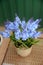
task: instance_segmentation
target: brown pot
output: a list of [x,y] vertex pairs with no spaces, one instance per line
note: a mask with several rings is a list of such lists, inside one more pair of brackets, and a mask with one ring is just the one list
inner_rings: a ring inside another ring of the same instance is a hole
[[25,48],[16,48],[16,50],[17,54],[23,57],[25,57],[29,55],[31,53],[32,47],[31,47],[27,49]]

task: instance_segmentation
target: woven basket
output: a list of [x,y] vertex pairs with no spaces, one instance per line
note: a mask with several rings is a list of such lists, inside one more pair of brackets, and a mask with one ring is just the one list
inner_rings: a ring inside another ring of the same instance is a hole
[[23,57],[25,57],[29,55],[30,55],[32,48],[33,47],[31,47],[27,49],[25,48],[16,48],[16,50],[17,54]]

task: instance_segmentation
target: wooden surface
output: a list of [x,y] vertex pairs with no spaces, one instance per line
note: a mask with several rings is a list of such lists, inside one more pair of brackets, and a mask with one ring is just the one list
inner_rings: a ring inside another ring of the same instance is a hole
[[[16,64],[14,65],[43,65],[43,34],[40,36],[41,40],[39,45],[34,45],[31,53],[28,57],[24,58],[21,57],[16,53],[14,45],[11,43],[10,42],[10,46],[9,43],[10,39],[7,38],[6,40],[4,37],[2,45],[0,47],[0,65],[2,65],[2,62],[5,63],[4,65],[8,64],[6,65],[10,64],[9,65],[13,64],[12,65]],[[0,31],[5,30],[5,28],[4,27],[0,27]],[[7,49],[7,47],[8,48],[8,52]],[[9,46],[9,49],[8,47]],[[4,61],[5,62],[3,62],[3,61]]]
[[[0,65],[2,65],[2,63],[4,59],[6,52],[7,49],[9,44],[10,39],[9,38],[5,39],[4,37],[1,47],[0,45]],[[0,31],[4,31],[5,28],[4,27],[0,27]]]
[[43,39],[40,40],[39,38],[40,41],[39,44],[33,46],[32,51],[30,55],[24,58],[20,56],[16,53],[14,45],[11,43],[10,44],[6,55],[3,63],[10,64],[14,65],[12,64],[16,65],[43,65]]
[[2,64],[5,54],[9,44],[9,39],[4,39],[2,45],[0,47],[0,65]]

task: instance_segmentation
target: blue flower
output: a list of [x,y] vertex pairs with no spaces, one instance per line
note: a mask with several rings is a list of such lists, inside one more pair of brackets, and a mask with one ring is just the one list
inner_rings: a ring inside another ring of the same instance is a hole
[[25,40],[29,38],[29,35],[27,30],[23,30],[22,33],[22,38],[21,36],[22,40]]
[[19,28],[19,26],[18,22],[14,21],[13,24],[14,22],[14,28],[15,30]]
[[31,25],[34,21],[32,17],[31,19],[28,20],[27,25],[26,25],[28,29],[29,29]]
[[37,32],[35,31],[31,31],[28,33],[30,38],[34,38],[34,36],[33,35]]
[[18,41],[21,37],[21,32],[19,28],[15,33],[14,31],[15,37]]
[[17,16],[16,15],[15,20],[18,24],[21,24],[21,21],[19,17]]
[[36,38],[40,36],[41,34],[41,32],[37,32],[33,35],[34,37],[35,38]]
[[10,31],[6,30],[4,32],[0,32],[1,35],[5,38],[11,37],[10,36]]
[[35,24],[39,24],[41,20],[42,19],[36,19],[34,23]]
[[26,23],[24,19],[21,24],[21,26],[23,29],[26,28]]
[[10,22],[6,24],[5,27],[7,29],[12,31],[16,31],[17,30],[19,26],[17,22]]
[[5,26],[7,30],[7,31],[4,32],[0,32],[1,35],[2,33],[3,37],[9,37],[10,35],[10,31],[8,31],[9,30],[13,31],[15,35],[15,37],[18,41],[21,37],[23,41],[24,40],[25,40],[32,37],[33,38],[37,38],[41,33],[36,31],[36,29],[37,29],[39,25],[38,25],[41,20],[42,19],[36,19],[34,22],[33,18],[29,19],[30,20],[26,23],[25,19],[24,21],[23,19],[22,22],[18,16],[16,16],[14,22],[12,22],[8,21]]
[[42,20],[40,19],[35,20],[37,21],[31,22],[33,23],[28,22],[27,27],[29,30],[34,31],[38,28],[39,25],[37,24]]
[[30,26],[30,30],[34,31],[38,28],[38,24],[34,24],[33,26]]
[[10,22],[5,25],[6,29],[13,30],[14,30],[15,27],[13,23],[14,22]]

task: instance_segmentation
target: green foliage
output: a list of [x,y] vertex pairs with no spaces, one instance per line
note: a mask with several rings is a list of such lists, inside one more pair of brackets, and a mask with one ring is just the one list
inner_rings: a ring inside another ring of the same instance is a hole
[[19,48],[26,47],[24,48],[29,48],[33,45],[37,43],[39,40],[31,38],[29,38],[26,40],[25,41],[21,39],[20,40],[16,40],[14,34],[10,36],[10,38],[13,42],[16,47]]

